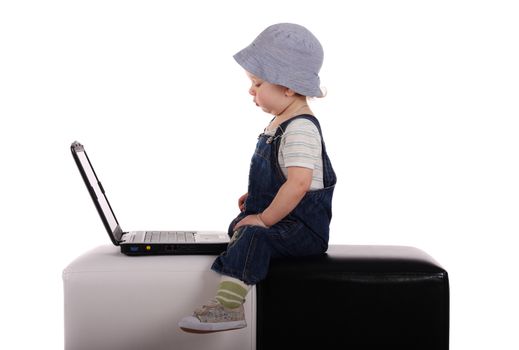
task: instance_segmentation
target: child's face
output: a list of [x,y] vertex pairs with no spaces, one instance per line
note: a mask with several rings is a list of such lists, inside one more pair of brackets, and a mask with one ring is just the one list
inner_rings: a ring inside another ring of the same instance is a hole
[[287,88],[279,85],[272,84],[259,78],[248,72],[247,75],[251,81],[251,86],[248,92],[254,97],[253,102],[265,112],[274,115],[278,115],[283,111],[284,111],[291,101],[290,94],[287,94],[288,90]]

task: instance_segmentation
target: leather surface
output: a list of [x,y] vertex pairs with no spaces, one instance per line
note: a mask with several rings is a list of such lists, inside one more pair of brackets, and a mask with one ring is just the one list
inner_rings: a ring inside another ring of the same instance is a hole
[[251,289],[244,305],[248,327],[230,332],[221,332],[203,335],[192,334],[181,331],[177,324],[182,317],[191,315],[193,311],[214,296],[221,276],[209,269],[215,257],[208,255],[185,256],[181,255],[128,257],[120,253],[119,247],[107,245],[90,250],[70,263],[63,272],[65,345],[65,350],[182,350],[201,349],[224,350],[243,350],[255,348],[255,288]]
[[434,350],[449,349],[449,285],[447,272],[431,257],[422,251],[412,247],[388,246],[330,246],[329,251],[323,256],[272,261],[267,279],[257,285],[257,349],[313,349],[317,348],[332,349],[378,349],[382,348]]

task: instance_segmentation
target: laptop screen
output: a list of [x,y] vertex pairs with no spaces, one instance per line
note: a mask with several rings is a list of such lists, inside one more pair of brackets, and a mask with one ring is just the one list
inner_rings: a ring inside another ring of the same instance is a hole
[[108,225],[107,229],[112,239],[114,238],[118,241],[120,240],[122,233],[116,218],[107,199],[102,185],[98,179],[92,166],[83,148],[79,143],[72,149],[77,157],[76,160],[79,162],[78,166],[83,170],[82,174],[85,182],[92,196],[95,195],[94,201],[98,209],[99,213],[104,219],[105,226]]

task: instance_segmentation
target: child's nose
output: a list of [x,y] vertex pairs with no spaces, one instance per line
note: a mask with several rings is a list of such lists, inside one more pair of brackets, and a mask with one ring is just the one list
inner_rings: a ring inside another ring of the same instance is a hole
[[253,87],[252,86],[249,90],[249,94],[253,96],[255,96],[255,91]]

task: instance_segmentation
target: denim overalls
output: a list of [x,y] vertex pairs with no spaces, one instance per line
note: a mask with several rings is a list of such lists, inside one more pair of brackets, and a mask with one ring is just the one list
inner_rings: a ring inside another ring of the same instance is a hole
[[[229,234],[232,238],[226,250],[213,262],[212,269],[221,274],[237,278],[248,284],[255,284],[265,278],[268,271],[270,259],[280,257],[291,257],[320,254],[325,253],[328,247],[329,226],[332,215],[331,207],[333,191],[336,181],[336,176],[325,149],[325,145],[320,126],[316,118],[310,115],[301,115],[290,119],[279,126],[274,136],[261,134],[258,139],[255,152],[252,158],[249,175],[248,196],[245,203],[245,210],[232,221],[229,228]],[[297,118],[304,118],[313,122],[320,132],[322,143],[323,175],[324,188],[307,192],[301,201],[291,213],[279,222],[269,228],[265,228],[258,226],[243,226],[234,233],[234,225],[247,215],[263,212],[271,203],[279,189],[286,180],[279,166],[278,155],[281,137],[288,124]]]

